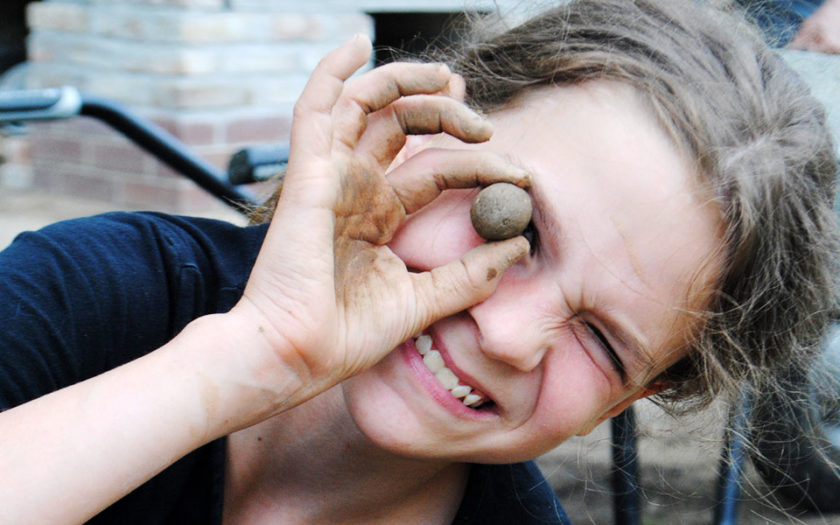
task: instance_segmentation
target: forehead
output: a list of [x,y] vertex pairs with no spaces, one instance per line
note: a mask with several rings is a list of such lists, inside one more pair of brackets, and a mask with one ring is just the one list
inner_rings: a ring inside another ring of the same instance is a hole
[[720,211],[698,186],[691,163],[674,144],[636,90],[614,82],[595,82],[580,85],[533,89],[494,116],[496,131],[490,145],[532,172],[535,203],[548,234],[540,237],[549,243],[555,263],[563,270],[558,277],[581,276],[581,308],[605,309],[637,336],[651,360],[666,365],[675,357],[669,355],[670,350],[680,345],[697,312],[706,309],[719,273]]

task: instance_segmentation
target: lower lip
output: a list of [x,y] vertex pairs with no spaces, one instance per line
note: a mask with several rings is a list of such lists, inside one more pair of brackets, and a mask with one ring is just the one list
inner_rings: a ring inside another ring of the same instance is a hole
[[492,413],[472,409],[464,405],[462,401],[456,398],[446,389],[441,385],[433,374],[425,365],[413,342],[409,340],[402,347],[402,357],[412,371],[414,376],[417,380],[438,404],[442,406],[451,413],[461,418],[482,419],[492,417]]

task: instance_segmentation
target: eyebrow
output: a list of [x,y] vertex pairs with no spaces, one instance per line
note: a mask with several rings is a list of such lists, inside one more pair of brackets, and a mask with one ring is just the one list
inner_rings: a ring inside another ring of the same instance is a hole
[[[635,377],[640,374],[645,377],[643,385],[655,367],[654,359],[647,348],[635,334],[623,328],[621,324],[602,312],[592,312],[592,314],[610,335],[625,351],[629,356],[631,363],[624,362],[627,377],[626,382],[636,384]],[[543,231],[551,238],[555,240],[562,238],[561,229],[554,215],[545,211],[545,204],[551,201],[536,180],[532,176],[530,191],[533,196],[534,208],[538,213]],[[515,166],[532,173],[538,172],[517,157],[510,154],[506,160]],[[642,364],[641,369],[637,371],[633,369],[635,364]],[[632,261],[634,272],[638,274],[638,270]]]

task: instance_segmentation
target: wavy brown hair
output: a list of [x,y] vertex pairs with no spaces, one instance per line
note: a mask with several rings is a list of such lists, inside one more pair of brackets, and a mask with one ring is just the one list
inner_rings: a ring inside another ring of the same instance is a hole
[[688,356],[657,379],[669,386],[659,397],[673,408],[701,408],[720,393],[741,393],[747,384],[760,392],[775,388],[791,368],[808,366],[837,307],[837,227],[833,204],[837,163],[823,108],[811,95],[806,85],[763,40],[759,32],[735,12],[713,8],[700,2],[667,0],[579,0],[565,3],[512,27],[478,21],[458,48],[450,48],[444,58],[466,79],[468,104],[488,113],[503,107],[524,90],[539,86],[606,80],[624,82],[640,92],[672,139],[695,162],[701,188],[710,194],[722,211],[724,227],[724,271],[708,312],[695,312],[702,320],[696,333],[685,334]]

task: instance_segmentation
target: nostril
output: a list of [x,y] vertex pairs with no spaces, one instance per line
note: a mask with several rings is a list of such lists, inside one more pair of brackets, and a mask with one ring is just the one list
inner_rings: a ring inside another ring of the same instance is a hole
[[488,344],[487,340],[482,339],[480,347],[483,353],[490,359],[504,363],[522,372],[529,372],[539,366],[548,349],[547,347],[541,347],[531,346],[520,344],[508,345],[496,344]]
[[529,372],[537,367],[540,363],[546,351],[546,348],[542,348],[536,351],[523,349],[517,361],[511,363],[514,367],[523,372]]

